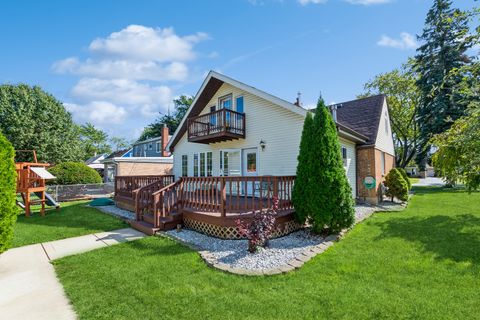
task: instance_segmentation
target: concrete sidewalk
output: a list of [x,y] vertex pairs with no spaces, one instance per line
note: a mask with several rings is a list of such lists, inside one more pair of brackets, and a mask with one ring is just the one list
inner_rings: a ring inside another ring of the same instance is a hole
[[12,320],[19,319],[25,320],[30,319],[75,319],[76,316],[56,276],[54,268],[49,261],[71,255],[128,241],[139,239],[146,235],[130,228],[117,230],[37,244],[11,249],[0,255],[0,318]]

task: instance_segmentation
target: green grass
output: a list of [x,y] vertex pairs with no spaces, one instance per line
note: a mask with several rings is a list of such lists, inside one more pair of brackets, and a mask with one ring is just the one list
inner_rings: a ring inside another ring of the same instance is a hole
[[264,277],[250,277],[227,274],[207,267],[196,253],[170,240],[151,237],[62,259],[55,262],[56,271],[80,319],[474,319],[480,316],[480,194],[430,188],[417,189],[414,197],[406,210],[395,213],[378,213],[357,226],[341,241],[303,266],[300,270],[284,275]]
[[60,211],[52,210],[46,211],[46,215],[43,217],[38,214],[38,206],[34,206],[34,213],[28,218],[23,214],[18,216],[16,224],[14,228],[14,235],[12,245],[14,247],[72,237],[98,232],[111,230],[128,227],[126,223],[116,218],[101,212],[97,209],[85,206],[87,202],[85,201],[62,203]]
[[418,178],[411,178],[410,176],[409,180],[410,179],[411,184],[414,184],[419,182],[421,180]]

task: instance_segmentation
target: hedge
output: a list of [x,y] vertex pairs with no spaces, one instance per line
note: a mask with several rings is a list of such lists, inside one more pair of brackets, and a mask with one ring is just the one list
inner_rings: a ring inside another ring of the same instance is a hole
[[16,175],[14,159],[14,150],[10,142],[0,133],[0,254],[9,248],[13,233],[13,228],[16,221],[17,214],[16,205]]
[[56,176],[56,179],[50,180],[47,182],[50,184],[68,185],[73,184],[80,184],[101,183],[102,179],[98,172],[81,162],[65,162],[54,166],[47,170],[55,176]]

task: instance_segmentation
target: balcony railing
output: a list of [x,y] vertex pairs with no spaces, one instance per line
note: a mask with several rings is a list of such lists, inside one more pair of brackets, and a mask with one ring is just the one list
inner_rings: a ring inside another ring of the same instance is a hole
[[194,117],[188,119],[188,141],[202,143],[210,143],[230,140],[235,139],[245,138],[245,115],[246,114],[227,109],[220,109],[220,110]]

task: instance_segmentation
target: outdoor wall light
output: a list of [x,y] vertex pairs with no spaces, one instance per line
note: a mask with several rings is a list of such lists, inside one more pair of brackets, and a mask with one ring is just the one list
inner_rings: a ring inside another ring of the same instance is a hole
[[262,150],[263,152],[266,146],[266,142],[263,140],[261,140],[260,143],[259,143]]

